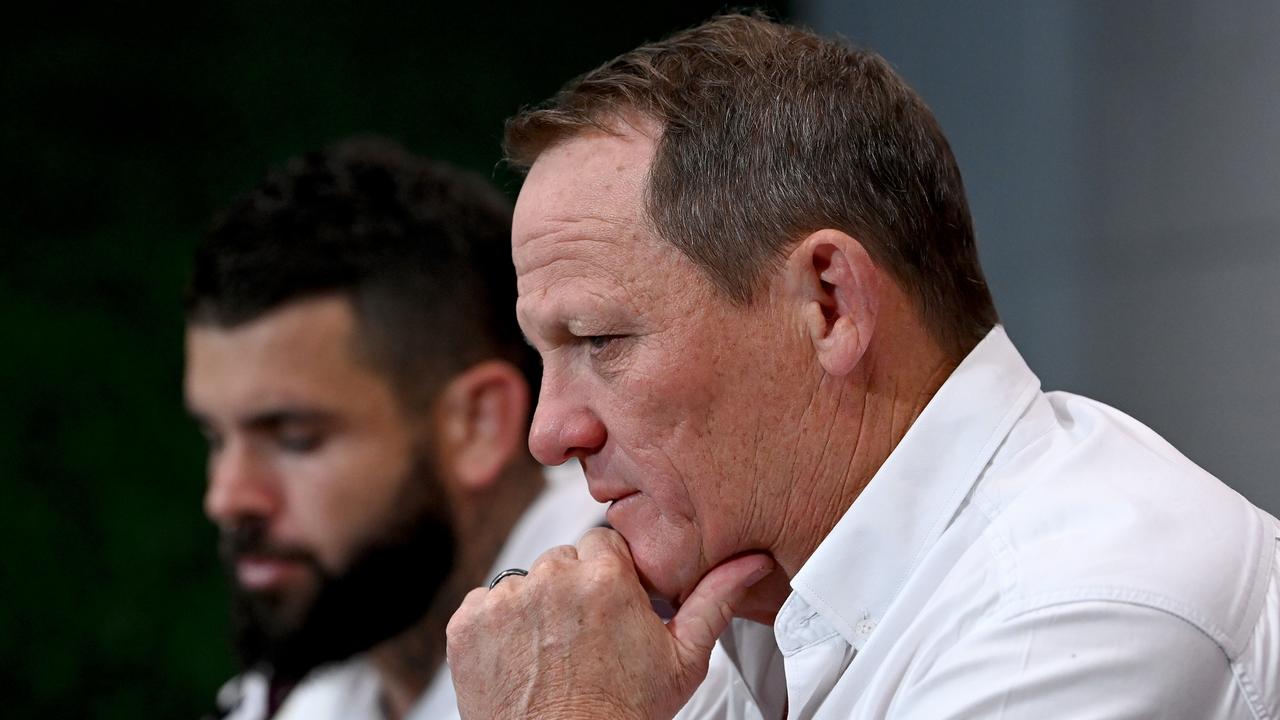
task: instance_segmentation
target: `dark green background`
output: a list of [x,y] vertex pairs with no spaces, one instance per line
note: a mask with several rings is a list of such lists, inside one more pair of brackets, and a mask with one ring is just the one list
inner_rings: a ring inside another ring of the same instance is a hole
[[214,533],[201,512],[203,444],[181,410],[181,297],[190,250],[213,213],[257,180],[269,165],[353,133],[383,132],[414,150],[485,172],[511,193],[517,181],[496,168],[502,120],[522,104],[542,99],[571,77],[640,42],[697,22],[721,7],[717,2],[467,4],[418,2],[400,5],[239,2],[28,11],[40,16],[8,17],[0,58],[0,325],[3,329],[0,429],[0,686],[3,717],[192,718],[210,708],[216,687],[234,671],[226,640],[225,591],[214,553]]

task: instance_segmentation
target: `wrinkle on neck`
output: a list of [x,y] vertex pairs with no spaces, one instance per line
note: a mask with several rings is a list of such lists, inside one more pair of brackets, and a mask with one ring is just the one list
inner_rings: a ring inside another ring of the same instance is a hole
[[960,361],[939,349],[921,329],[909,324],[897,337],[878,338],[853,374],[839,378],[824,373],[814,382],[804,426],[799,428],[785,520],[778,532],[775,556],[788,576],[794,576],[861,494]]

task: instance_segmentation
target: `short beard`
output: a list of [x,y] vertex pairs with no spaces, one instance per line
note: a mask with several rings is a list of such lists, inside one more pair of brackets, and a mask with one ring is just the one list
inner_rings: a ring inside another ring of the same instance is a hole
[[[393,515],[381,524],[381,531],[354,554],[347,568],[338,574],[325,569],[312,554],[303,549],[272,547],[262,523],[245,523],[224,534],[221,545],[223,559],[232,576],[233,598],[232,622],[236,651],[244,667],[265,667],[276,682],[298,681],[314,668],[351,657],[400,634],[425,615],[454,567],[456,538],[447,499],[426,453],[418,453],[402,487],[401,495],[392,506]],[[313,599],[301,613],[287,613],[280,598],[271,594],[246,592],[234,580],[234,562],[243,554],[283,557],[307,564],[317,581]]]

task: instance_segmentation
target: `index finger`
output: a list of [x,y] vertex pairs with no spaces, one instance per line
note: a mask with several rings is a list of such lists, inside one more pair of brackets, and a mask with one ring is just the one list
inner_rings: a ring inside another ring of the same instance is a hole
[[629,547],[622,535],[612,528],[599,527],[589,530],[580,540],[578,544],[578,555],[580,559],[587,561],[611,557],[624,562],[628,566],[633,566],[634,562]]

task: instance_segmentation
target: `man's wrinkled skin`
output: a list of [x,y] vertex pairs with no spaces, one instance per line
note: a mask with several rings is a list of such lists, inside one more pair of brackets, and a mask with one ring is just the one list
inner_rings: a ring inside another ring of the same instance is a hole
[[[675,618],[665,626],[653,610],[635,572],[626,542],[614,531],[602,528],[590,531],[575,548],[564,546],[547,551],[537,560],[528,577],[508,577],[492,590],[478,589],[468,596],[454,618],[473,618],[470,622],[456,620],[449,626],[450,659],[462,717],[623,718],[671,717],[704,678],[711,650],[749,586],[774,570],[768,555],[754,554],[721,565],[699,585]],[[515,626],[523,630],[517,642],[500,645],[484,640],[509,634]],[[465,652],[465,662],[451,653]],[[615,635],[607,628],[625,629]]]
[[[700,683],[715,639],[734,615],[770,624],[789,591],[788,582],[843,514],[953,366],[931,341],[901,289],[874,265],[859,241],[835,230],[820,230],[800,239],[752,304],[741,308],[722,297],[693,262],[655,235],[643,211],[644,185],[659,129],[640,118],[630,118],[611,133],[584,132],[545,150],[531,168],[516,209],[512,247],[520,293],[517,310],[521,326],[544,360],[544,379],[529,442],[535,457],[548,465],[579,457],[596,500],[611,503],[607,518],[615,530],[595,530],[576,548],[549,550],[527,576],[472,592],[450,622],[448,654],[463,717],[671,717]],[[681,609],[666,627],[651,610],[647,591],[673,600]]]

